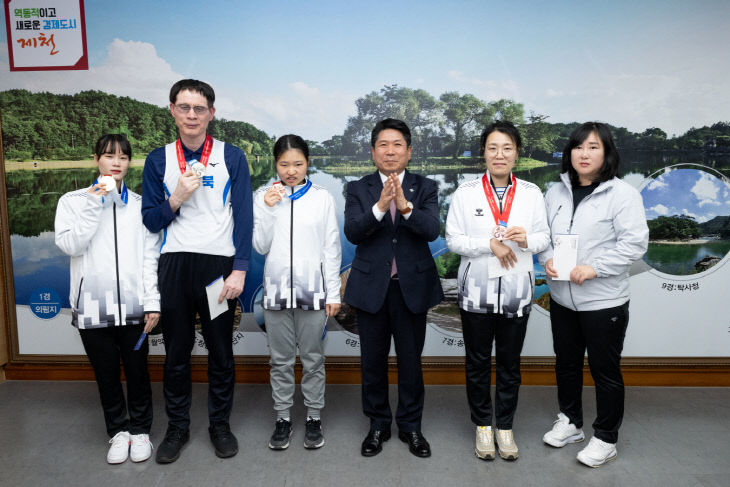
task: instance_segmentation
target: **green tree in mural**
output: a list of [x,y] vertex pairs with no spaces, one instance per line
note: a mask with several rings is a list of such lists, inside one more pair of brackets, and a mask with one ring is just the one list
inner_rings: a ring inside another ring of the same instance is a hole
[[650,239],[655,240],[686,240],[700,237],[701,229],[699,223],[692,217],[685,215],[674,215],[672,216],[661,216],[648,221],[648,225],[650,234]]
[[661,150],[667,147],[667,134],[659,128],[654,127],[646,129],[640,136],[642,149],[647,150]]
[[416,152],[423,151],[423,135],[428,127],[438,122],[440,114],[440,103],[424,90],[398,87],[397,85],[389,85],[384,87],[379,91],[374,91],[356,100],[357,115],[349,119],[343,135],[349,145],[357,147],[360,154],[365,155],[369,154],[366,148],[370,146],[370,136],[372,128],[378,121],[387,118],[397,118],[407,123],[412,133],[412,143]]
[[550,117],[546,115],[542,115],[531,112],[526,123],[522,124],[520,128],[523,141],[524,148],[523,152],[526,157],[532,157],[537,150],[545,153],[549,153],[553,152],[554,146],[554,141],[556,136],[551,129],[550,125],[545,120]]
[[[18,160],[45,159],[91,159],[92,147],[99,136],[105,133],[124,133],[130,140],[136,157],[173,140],[178,132],[168,109],[137,101],[127,97],[120,97],[99,91],[86,91],[71,95],[59,95],[48,93],[31,93],[26,90],[9,90],[0,93],[0,104],[3,110],[3,142],[6,158]],[[229,143],[249,148],[249,155],[269,156],[273,142],[267,134],[248,123],[216,119],[210,125],[211,134]]]
[[446,92],[439,97],[442,104],[445,124],[452,129],[454,135],[453,150],[452,155],[457,158],[461,153],[464,144],[464,140],[470,139],[473,135],[475,124],[480,115],[484,113],[487,108],[485,104],[473,95],[469,94],[460,95],[458,92]]

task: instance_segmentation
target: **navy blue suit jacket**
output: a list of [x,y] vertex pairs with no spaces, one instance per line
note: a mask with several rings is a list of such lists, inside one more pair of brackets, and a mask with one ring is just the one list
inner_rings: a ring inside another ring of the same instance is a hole
[[374,314],[382,307],[389,286],[392,260],[396,258],[400,286],[404,300],[411,313],[423,313],[443,300],[443,294],[436,267],[427,243],[438,238],[440,230],[437,183],[422,176],[405,171],[402,185],[406,199],[415,205],[408,220],[397,213],[394,223],[388,211],[380,222],[373,216],[372,207],[379,200],[383,185],[378,171],[348,184],[345,212],[344,233],[348,240],[357,246],[343,300],[358,309]]

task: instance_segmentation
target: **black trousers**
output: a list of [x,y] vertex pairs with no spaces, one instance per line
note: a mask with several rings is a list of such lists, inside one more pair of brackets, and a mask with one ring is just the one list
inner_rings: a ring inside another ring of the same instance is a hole
[[197,312],[200,317],[202,335],[208,351],[208,378],[209,382],[208,411],[210,423],[228,422],[232,408],[235,378],[232,337],[235,300],[228,300],[228,310],[211,321],[205,287],[220,276],[226,277],[231,273],[233,257],[191,253],[167,253],[160,256],[158,270],[161,299],[161,324],[166,353],[164,369],[164,395],[169,424],[187,430],[190,423],[189,412],[191,405],[192,392],[190,358],[195,342],[194,318]]
[[[145,340],[138,351],[133,350],[143,330],[143,325],[125,325],[102,328],[79,330],[80,335],[84,348],[94,370],[105,420],[107,432],[111,437],[122,431],[128,431],[132,434],[149,434],[153,416],[150,382],[147,364],[148,344]],[[127,400],[125,401],[121,380],[120,359],[123,365],[127,384]]]
[[589,366],[596,390],[597,416],[593,424],[594,434],[599,439],[608,443],[616,443],[624,411],[624,385],[620,365],[621,354],[629,317],[629,303],[616,307],[592,311],[574,311],[560,305],[551,299],[550,305],[553,342],[556,359],[556,374],[559,408],[578,428],[583,426],[582,396],[584,355],[587,349]]
[[411,313],[404,302],[398,280],[391,279],[383,307],[374,314],[358,309],[357,314],[361,348],[362,394],[363,412],[371,420],[371,429],[390,430],[392,415],[388,394],[388,356],[391,344],[391,335],[394,339],[398,368],[398,404],[396,412],[396,424],[401,432],[420,431],[424,399],[424,387],[421,364],[421,359],[425,338],[427,313]]
[[492,343],[496,344],[496,379],[495,404],[496,428],[507,430],[511,429],[517,405],[519,388],[521,383],[520,358],[527,328],[528,316],[508,318],[503,315],[490,313],[484,314],[460,310],[465,350],[466,389],[472,422],[478,426],[492,426],[493,407],[490,394],[491,380],[491,361]]

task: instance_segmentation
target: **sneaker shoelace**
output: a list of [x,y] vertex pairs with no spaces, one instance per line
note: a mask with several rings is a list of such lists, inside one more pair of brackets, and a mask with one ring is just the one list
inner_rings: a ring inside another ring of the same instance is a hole
[[[124,441],[123,438],[123,434],[124,433],[120,432],[110,439],[108,443],[111,444],[115,444],[115,443]],[[130,441],[128,438],[126,442],[128,445]]]
[[594,437],[590,441],[588,446],[594,450],[598,450],[601,454],[605,454],[611,450],[613,446],[609,443],[603,442],[598,439]]
[[275,430],[275,435],[278,436],[286,436],[288,427],[288,422],[282,419],[278,419],[276,423]]
[[307,434],[317,434],[321,428],[321,420],[317,419],[311,419],[311,418],[306,421],[306,426],[305,426]]
[[170,428],[166,433],[164,440],[167,442],[182,441],[185,432],[181,429],[175,428]]
[[133,446],[146,443],[151,447],[149,448],[154,449],[153,443],[149,440],[149,436],[145,434],[141,434],[139,435],[131,435],[130,438],[131,445]]
[[488,434],[489,430],[486,428],[477,428],[477,432],[479,439],[480,442],[487,443],[487,444],[491,443],[490,440],[490,435]]
[[554,425],[552,429],[557,433],[562,433],[566,432],[571,429],[571,423],[562,419],[557,419],[559,420],[554,421]]
[[503,430],[499,430],[499,437],[500,441],[499,442],[502,447],[511,447],[514,445],[513,438],[508,432]]
[[213,428],[214,435],[222,439],[227,439],[232,435],[229,424],[215,424]]

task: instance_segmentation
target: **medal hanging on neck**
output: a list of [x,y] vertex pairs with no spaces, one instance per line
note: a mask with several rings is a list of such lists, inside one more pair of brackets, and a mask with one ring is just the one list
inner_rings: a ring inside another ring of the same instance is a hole
[[289,199],[293,201],[298,199],[302,197],[311,188],[312,184],[311,180],[307,180],[305,184],[299,189],[288,196]]
[[[205,142],[204,142],[200,161],[194,160],[190,161],[190,168],[195,172],[198,177],[201,177],[207,168],[208,160],[212,150],[212,137],[208,134],[206,134]],[[176,142],[176,150],[179,168],[182,175],[188,170],[188,163],[185,159],[181,141],[179,136]]]
[[488,173],[485,173],[482,178],[483,186],[486,198],[495,221],[495,227],[493,231],[493,236],[501,241],[503,239],[507,229],[507,224],[509,217],[516,190],[516,180],[513,174],[511,174],[511,183],[505,192],[504,203],[501,212],[496,201]]

